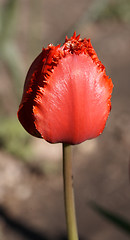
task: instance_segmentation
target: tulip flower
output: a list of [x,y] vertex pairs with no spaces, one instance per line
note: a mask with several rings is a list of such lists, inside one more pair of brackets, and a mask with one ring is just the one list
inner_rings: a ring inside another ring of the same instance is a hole
[[82,39],[74,33],[74,34],[69,40],[66,36],[65,43],[61,46],[54,46],[51,44],[46,48],[43,49],[39,56],[35,59],[30,68],[27,75],[24,88],[23,96],[18,113],[18,118],[25,129],[34,136],[43,138],[44,139],[51,143],[56,143],[60,142],[70,144],[77,144],[89,139],[94,138],[101,134],[104,128],[111,108],[111,104],[110,100],[113,86],[111,79],[106,75],[105,68],[98,58],[91,44],[90,39]]
[[111,95],[113,87],[111,79],[106,75],[105,68],[98,58],[96,53],[91,44],[90,39],[82,39],[74,33],[74,34],[69,40],[66,36],[65,42],[62,46],[58,45],[54,47],[51,43],[46,49],[45,47],[36,59],[35,59],[30,68],[27,75],[24,87],[23,95],[20,106],[19,105],[18,116],[19,120],[28,133],[36,137],[40,137],[51,143],[63,143],[63,168],[64,192],[66,219],[69,240],[78,240],[77,223],[76,223],[74,199],[72,184],[71,161],[71,144],[78,144],[86,140],[94,138],[101,134],[105,126],[111,107]]

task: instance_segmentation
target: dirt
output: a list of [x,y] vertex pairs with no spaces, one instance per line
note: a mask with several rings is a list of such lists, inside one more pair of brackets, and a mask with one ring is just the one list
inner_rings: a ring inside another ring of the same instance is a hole
[[[105,209],[130,222],[130,183],[129,179],[130,153],[130,112],[129,108],[130,104],[130,99],[129,95],[130,83],[129,79],[130,73],[130,56],[129,52],[130,46],[130,29],[129,24],[114,21],[83,24],[76,29],[83,37],[91,38],[92,43],[96,50],[100,59],[106,67],[107,72],[112,79],[114,84],[114,89],[112,99],[112,110],[105,129],[103,133],[99,138],[85,142],[72,148],[74,156],[73,166],[76,205],[79,234],[81,240],[99,240],[104,239],[125,240],[129,239],[129,235],[118,227],[98,214],[90,205],[91,202],[98,204]],[[24,240],[28,239],[43,240],[49,240],[53,239],[62,240],[66,240],[66,227],[64,213],[63,188],[62,171],[62,150],[61,144],[51,145],[42,140],[36,139],[32,139],[32,143],[36,159],[29,165],[12,156],[1,150],[0,155],[0,239],[5,240]],[[44,24],[46,24],[44,42],[54,41],[58,41],[84,12],[84,8],[87,8],[86,1],[76,1],[76,8],[72,8],[75,4],[75,0],[71,2],[71,10],[70,9],[68,0],[64,6],[64,11],[60,13],[59,3],[63,8],[63,1],[56,0],[56,5],[50,1],[46,2],[44,12],[46,11]],[[54,18],[55,36],[52,34],[53,30],[53,20]],[[39,165],[43,167],[44,171],[40,171]],[[20,3],[24,10],[22,0]],[[51,17],[47,16],[49,11]],[[57,15],[57,6],[59,10]],[[57,21],[59,25],[56,27]]]

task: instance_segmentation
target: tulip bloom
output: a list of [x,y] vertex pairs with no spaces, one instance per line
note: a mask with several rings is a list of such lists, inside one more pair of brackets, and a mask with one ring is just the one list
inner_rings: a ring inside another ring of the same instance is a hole
[[22,100],[18,112],[18,117],[20,122],[27,131],[34,136],[43,138],[44,139],[51,143],[56,143],[60,142],[70,144],[77,144],[89,139],[94,138],[101,134],[105,126],[111,107],[111,96],[113,85],[111,79],[106,75],[105,68],[98,58],[91,44],[90,39],[82,39],[74,33],[74,34],[69,40],[66,36],[65,43],[61,46],[54,46],[51,44],[46,48],[44,48],[37,58],[33,62],[28,72],[25,83]]

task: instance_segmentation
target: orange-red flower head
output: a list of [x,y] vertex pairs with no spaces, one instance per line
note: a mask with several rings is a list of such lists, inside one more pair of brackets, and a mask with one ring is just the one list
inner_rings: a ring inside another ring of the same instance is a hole
[[111,79],[106,75],[105,68],[98,58],[91,44],[90,39],[82,39],[74,33],[74,34],[69,40],[66,36],[65,42],[62,47],[58,46],[48,45],[48,47],[43,49],[39,56],[33,62],[29,70],[26,78],[22,100],[18,112],[18,116],[19,120],[25,129],[31,134],[37,137],[41,137],[51,143],[64,142],[62,143],[75,144],[80,143],[88,139],[94,138],[101,134],[104,128],[111,108],[111,104],[110,100],[113,86]]

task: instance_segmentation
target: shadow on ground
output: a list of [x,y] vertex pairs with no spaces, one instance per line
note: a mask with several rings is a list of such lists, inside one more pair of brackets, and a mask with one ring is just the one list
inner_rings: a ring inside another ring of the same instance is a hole
[[[41,240],[52,240],[45,234],[41,233],[37,230],[36,229],[32,229],[32,227],[26,225],[21,221],[18,219],[14,219],[3,206],[0,206],[0,218],[5,221],[6,225],[7,223],[7,229],[8,227],[12,230],[19,235],[20,235],[24,238],[22,239]],[[63,233],[58,236],[54,236],[53,240],[54,239],[61,240],[67,240],[67,238],[66,234]],[[80,237],[80,240],[84,240],[84,239]]]

